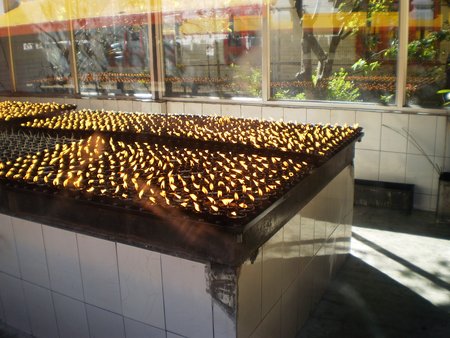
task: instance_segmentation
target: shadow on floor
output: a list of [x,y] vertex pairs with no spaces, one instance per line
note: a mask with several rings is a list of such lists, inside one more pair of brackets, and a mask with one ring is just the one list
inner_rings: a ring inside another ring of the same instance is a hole
[[373,337],[380,338],[420,337],[429,338],[450,338],[450,313],[436,307],[431,303],[376,269],[354,256],[350,256],[341,270],[333,281],[316,309],[311,313],[310,318],[296,338],[316,338],[323,337],[368,338]]
[[436,217],[434,212],[415,210],[413,210],[410,215],[402,211],[386,209],[356,206],[354,207],[353,224],[364,227],[416,235],[439,238],[446,239],[450,239],[450,223],[440,223],[436,222]]

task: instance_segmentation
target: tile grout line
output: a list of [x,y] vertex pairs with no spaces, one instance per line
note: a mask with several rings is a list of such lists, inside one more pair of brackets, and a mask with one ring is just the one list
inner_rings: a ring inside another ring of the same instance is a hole
[[86,305],[89,304],[86,302],[86,298],[85,289],[83,275],[81,265],[81,261],[79,243],[79,234],[75,232],[75,236],[77,249],[78,262],[80,274],[82,288],[83,296],[83,305],[86,322],[89,335],[90,337],[91,335],[91,326],[89,322],[89,318]]
[[166,305],[164,287],[164,281],[163,268],[162,255],[160,252],[159,257],[160,268],[161,280],[161,286],[163,306],[164,320],[164,329],[166,337],[167,337],[168,328],[167,328],[166,309]]
[[[25,302],[26,303],[25,292],[23,282],[24,282],[22,270],[22,266],[19,253],[16,236],[14,224],[12,216],[9,216],[11,226],[14,238],[16,252],[19,270],[20,275],[18,279],[20,280],[20,284],[22,292],[22,295]],[[34,334],[33,333],[31,322],[31,318],[28,306],[24,304],[26,314],[28,322],[28,327],[30,331],[30,334]]]
[[117,275],[118,281],[120,306],[121,316],[123,327],[123,331],[124,337],[126,337],[125,320],[123,308],[121,283],[120,278],[120,271],[119,264],[117,242],[114,242],[115,257],[117,270]]
[[45,226],[43,224],[39,224],[40,226],[42,237],[43,244],[44,248],[44,253],[46,262],[47,272],[49,283],[49,291],[51,299],[55,321],[58,336],[61,337],[60,330],[57,317],[55,304],[52,290],[53,290],[52,282],[50,276],[50,268],[48,262],[47,250],[45,240],[44,231],[43,227]]

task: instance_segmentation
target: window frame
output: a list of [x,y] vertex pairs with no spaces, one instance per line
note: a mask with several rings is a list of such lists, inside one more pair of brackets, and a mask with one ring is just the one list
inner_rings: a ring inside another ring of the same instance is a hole
[[[410,7],[409,0],[399,0],[399,21],[398,25],[399,43],[399,48],[396,66],[397,73],[396,90],[395,88],[396,100],[394,104],[385,106],[380,104],[359,102],[311,101],[277,100],[270,97],[270,77],[271,71],[270,54],[271,38],[270,29],[271,17],[271,0],[262,0],[262,25],[261,36],[262,46],[261,50],[262,64],[262,93],[260,98],[244,98],[240,97],[232,98],[185,97],[178,97],[166,96],[165,89],[164,59],[162,25],[162,1],[168,0],[150,0],[152,12],[148,13],[149,19],[149,39],[148,43],[150,68],[150,74],[153,80],[151,84],[152,101],[173,101],[233,104],[237,103],[244,104],[255,104],[267,106],[295,107],[300,108],[315,108],[355,110],[388,112],[425,113],[441,115],[449,112],[444,108],[431,108],[406,106],[406,84],[407,80],[409,13]],[[17,91],[15,80],[15,65],[11,47],[11,35],[8,34],[11,63],[10,77],[11,83],[11,96],[30,96],[69,97],[79,98],[84,97],[80,93],[80,85],[78,79],[78,67],[75,63],[74,50],[74,35],[73,18],[69,17],[69,35],[72,43],[71,60],[71,65],[75,88],[74,94],[54,93],[38,93]],[[148,99],[141,99],[124,95],[117,95],[113,98],[140,101],[148,101]],[[100,95],[95,97],[99,99],[111,98],[110,96]],[[9,23],[7,29],[10,33]]]

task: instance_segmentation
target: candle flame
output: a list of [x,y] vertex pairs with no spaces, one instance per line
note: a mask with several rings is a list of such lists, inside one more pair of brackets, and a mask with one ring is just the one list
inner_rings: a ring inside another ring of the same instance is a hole
[[231,198],[226,198],[228,199],[222,199],[222,203],[226,206],[227,206],[235,200]]

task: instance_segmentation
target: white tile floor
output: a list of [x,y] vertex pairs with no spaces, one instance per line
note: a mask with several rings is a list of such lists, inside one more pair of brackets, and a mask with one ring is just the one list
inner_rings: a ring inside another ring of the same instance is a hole
[[437,224],[433,213],[416,211],[409,215],[394,210],[355,207],[352,244],[352,254],[296,338],[341,337],[351,338],[364,337],[450,337],[450,224]]
[[352,254],[390,277],[438,307],[450,305],[450,240],[395,232],[384,230],[366,228],[353,226]]

